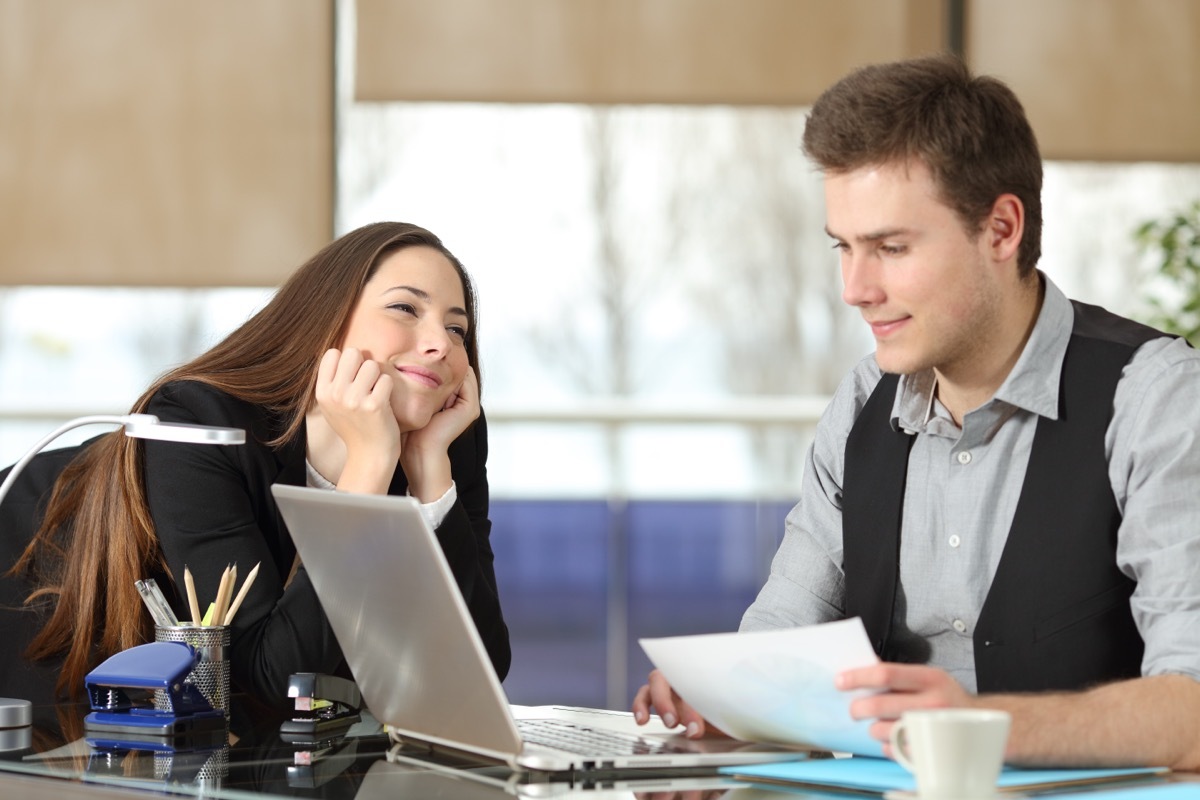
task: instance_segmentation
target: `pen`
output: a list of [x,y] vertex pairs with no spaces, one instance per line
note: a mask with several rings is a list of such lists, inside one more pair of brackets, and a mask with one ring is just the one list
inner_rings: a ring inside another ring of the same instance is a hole
[[237,595],[225,616],[223,620],[223,625],[230,625],[233,619],[235,614],[244,600],[258,572],[261,561],[248,573]]
[[185,564],[184,578],[189,607],[189,610],[192,616],[192,625],[199,626],[202,622],[194,581],[189,569]]
[[179,625],[179,621],[174,612],[170,604],[166,599],[157,583],[155,579],[151,578],[144,581],[159,607],[164,613],[164,617],[169,619],[171,627],[175,627]]
[[159,605],[158,601],[149,586],[147,581],[141,580],[136,580],[135,585],[143,601],[155,622],[156,625],[166,627],[172,626],[171,620],[174,615],[170,612],[169,607],[164,611],[163,607]]

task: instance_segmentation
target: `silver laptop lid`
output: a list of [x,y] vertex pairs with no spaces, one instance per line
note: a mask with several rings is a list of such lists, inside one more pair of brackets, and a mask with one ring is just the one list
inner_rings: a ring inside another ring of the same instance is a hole
[[365,701],[374,716],[403,735],[483,753],[512,763],[523,747],[508,702],[437,541],[413,498],[345,493],[276,484],[271,488],[304,564]]
[[[502,761],[515,768],[555,772],[626,769],[711,768],[715,766],[797,758],[795,749],[750,744],[729,739],[691,741],[674,734],[665,736],[637,733],[631,714],[583,709],[529,708],[530,719],[570,721],[577,726],[618,732],[638,738],[638,746],[621,755],[564,751],[523,741],[506,697],[435,536],[412,498],[343,493],[320,489],[275,485],[271,488],[368,708],[378,720],[391,726],[401,738],[442,745]],[[669,754],[659,751],[663,743],[670,747]]]

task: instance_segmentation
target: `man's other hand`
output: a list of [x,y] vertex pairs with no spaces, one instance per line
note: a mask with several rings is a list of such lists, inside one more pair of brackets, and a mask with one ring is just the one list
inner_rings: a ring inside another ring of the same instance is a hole
[[648,683],[639,689],[632,704],[632,711],[636,722],[641,726],[649,721],[652,712],[657,712],[665,725],[669,728],[674,728],[678,725],[685,725],[685,735],[689,738],[698,738],[704,736],[707,729],[716,730],[707,724],[704,718],[677,695],[660,671],[656,669],[649,674]]

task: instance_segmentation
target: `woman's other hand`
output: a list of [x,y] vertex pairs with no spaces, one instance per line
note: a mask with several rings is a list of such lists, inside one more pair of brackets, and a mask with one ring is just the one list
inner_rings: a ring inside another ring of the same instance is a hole
[[409,492],[425,503],[436,501],[449,489],[452,481],[448,451],[450,444],[462,434],[480,415],[480,396],[478,382],[473,370],[468,370],[461,386],[449,396],[442,409],[433,415],[426,427],[402,434],[401,465],[409,481]]

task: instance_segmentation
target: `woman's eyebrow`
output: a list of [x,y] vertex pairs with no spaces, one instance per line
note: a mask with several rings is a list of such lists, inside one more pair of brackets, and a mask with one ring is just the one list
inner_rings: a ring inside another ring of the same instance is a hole
[[405,285],[392,286],[384,292],[385,294],[398,291],[405,291],[415,296],[419,299],[426,301],[430,301],[430,295],[425,291],[416,287]]
[[[430,302],[431,300],[429,293],[416,287],[405,285],[401,285],[392,287],[385,291],[385,294],[397,291],[404,291],[413,295],[424,302]],[[460,316],[468,317],[466,310],[457,306],[448,309],[449,313]]]

